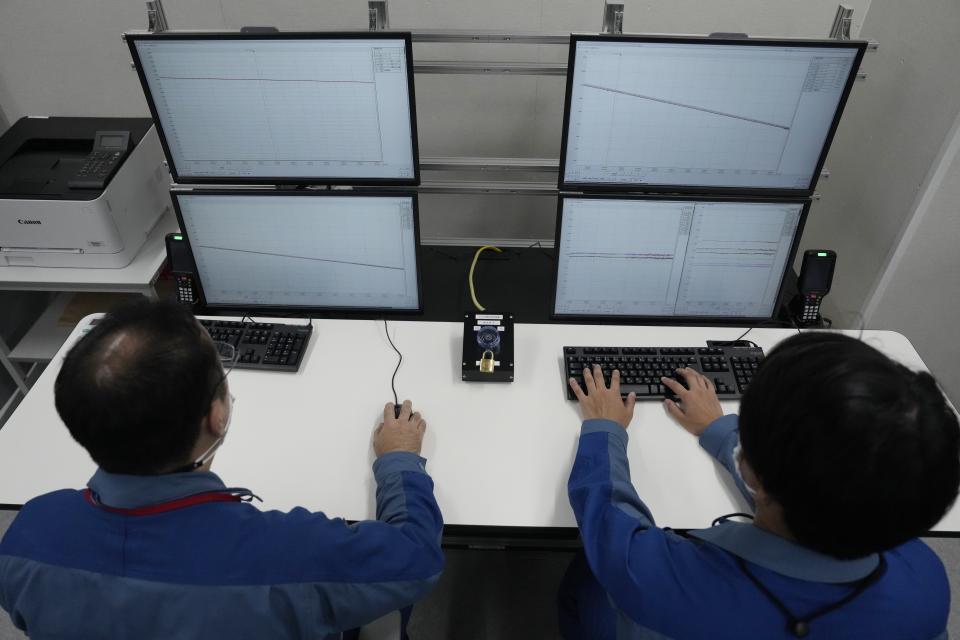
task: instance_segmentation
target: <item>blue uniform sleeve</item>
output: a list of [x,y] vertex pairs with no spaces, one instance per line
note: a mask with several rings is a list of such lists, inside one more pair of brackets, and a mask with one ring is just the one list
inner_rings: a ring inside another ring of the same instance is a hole
[[361,626],[384,615],[411,605],[424,596],[438,581],[444,565],[444,556],[440,545],[443,526],[442,516],[433,494],[433,482],[425,470],[425,459],[409,452],[391,452],[383,455],[374,462],[373,469],[377,485],[376,494],[377,519],[346,526],[347,530],[336,536],[339,540],[338,563],[343,564],[353,584],[341,583],[337,586],[327,583],[316,586],[324,604],[320,618],[338,629],[348,629]]
[[651,629],[675,628],[681,611],[700,598],[709,581],[704,580],[703,559],[697,543],[656,526],[651,512],[639,497],[631,482],[627,454],[628,435],[625,429],[610,420],[587,420],[583,424],[577,453],[568,483],[568,494],[580,531],[585,554],[592,573],[619,610],[636,623]]
[[596,419],[584,421],[576,457],[568,482],[569,499],[580,530],[585,554],[591,570],[601,585],[616,601],[619,594],[635,594],[642,577],[635,577],[629,565],[631,555],[658,533],[651,513],[639,497],[631,482],[626,452],[628,438],[626,430],[613,421]]
[[433,494],[433,483],[425,469],[426,459],[409,452],[391,452],[381,456],[374,462],[373,469],[377,485],[376,497],[377,509],[377,520],[391,525],[412,542],[428,549],[439,549],[443,525],[442,516]]
[[438,581],[444,562],[441,544],[443,525],[442,516],[433,493],[433,483],[425,468],[426,459],[409,452],[391,452],[381,456],[372,464],[376,483],[376,521],[364,522],[355,525],[362,531],[382,539],[383,554],[405,558],[405,563],[413,569],[409,580],[390,584],[374,583],[357,587],[347,602],[340,602],[343,609],[336,616],[342,620],[362,617],[369,621],[371,614],[379,612],[374,618],[412,604],[428,592]]
[[713,457],[728,471],[740,492],[749,504],[751,509],[755,509],[755,502],[743,479],[737,466],[734,454],[739,445],[738,415],[730,414],[713,421],[701,435],[699,439],[700,446]]

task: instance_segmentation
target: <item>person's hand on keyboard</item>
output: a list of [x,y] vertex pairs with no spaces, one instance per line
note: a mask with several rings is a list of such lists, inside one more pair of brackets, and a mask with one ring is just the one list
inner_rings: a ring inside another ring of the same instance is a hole
[[677,401],[666,399],[663,404],[668,414],[685,429],[692,434],[699,437],[714,420],[723,416],[723,411],[715,391],[713,382],[693,369],[689,368],[678,369],[679,374],[686,380],[688,389],[674,379],[666,377],[661,378],[662,383],[675,394]]
[[621,399],[619,371],[615,370],[612,374],[609,388],[606,384],[601,369],[596,363],[592,368],[592,375],[584,373],[585,393],[574,378],[569,378],[569,383],[579,403],[583,420],[596,419],[607,419],[616,422],[626,429],[632,420],[636,401],[636,394],[631,392],[626,399]]
[[412,404],[410,400],[404,400],[398,418],[395,414],[395,407],[394,403],[388,403],[384,408],[383,422],[376,429],[373,441],[374,449],[377,457],[396,451],[406,451],[420,455],[422,442],[426,427],[426,423],[419,412],[412,412]]

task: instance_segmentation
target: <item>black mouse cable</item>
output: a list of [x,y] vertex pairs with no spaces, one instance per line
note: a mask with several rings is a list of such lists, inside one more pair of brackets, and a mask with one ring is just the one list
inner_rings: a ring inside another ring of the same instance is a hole
[[387,338],[391,346],[398,356],[398,361],[391,378],[391,386],[395,402],[395,406],[400,404],[398,400],[398,397],[395,386],[395,378],[403,360],[402,354],[396,346],[390,336],[386,318],[384,318],[383,321]]

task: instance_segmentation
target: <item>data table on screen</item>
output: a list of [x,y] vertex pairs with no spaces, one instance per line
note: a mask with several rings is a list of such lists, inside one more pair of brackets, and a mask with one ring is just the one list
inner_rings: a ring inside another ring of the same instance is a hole
[[710,202],[604,198],[563,198],[554,313],[558,315],[595,316],[728,317],[769,317],[774,310],[785,269],[794,248],[804,204],[792,202]]

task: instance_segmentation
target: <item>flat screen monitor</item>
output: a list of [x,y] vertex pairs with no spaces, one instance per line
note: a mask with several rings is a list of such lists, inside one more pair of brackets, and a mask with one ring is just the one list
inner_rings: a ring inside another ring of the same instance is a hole
[[181,34],[130,34],[126,37],[174,179],[178,183],[250,184],[372,184],[415,185],[419,178],[410,33],[304,33],[244,34]]
[[187,238],[196,266],[202,296],[210,307],[253,309],[379,310],[416,312],[421,309],[418,263],[418,216],[416,194],[340,194],[336,192],[172,191],[181,230]]
[[661,199],[651,196],[638,197],[592,196],[561,196],[557,240],[557,269],[553,313],[555,317],[612,318],[655,318],[677,320],[765,320],[775,316],[786,269],[792,263],[808,207],[808,200],[758,201],[684,197]]
[[560,187],[569,190],[617,190],[807,196],[812,193],[867,43],[859,41],[809,41],[733,40],[687,37],[572,36],[571,43],[561,156]]

